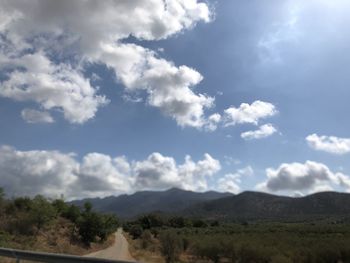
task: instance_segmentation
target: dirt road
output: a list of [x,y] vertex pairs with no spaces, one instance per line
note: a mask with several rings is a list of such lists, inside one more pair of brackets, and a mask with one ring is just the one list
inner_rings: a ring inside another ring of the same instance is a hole
[[122,232],[122,229],[118,229],[118,230],[115,234],[115,240],[114,244],[106,249],[102,250],[89,254],[85,255],[85,257],[92,257],[108,259],[116,260],[131,261],[135,261],[130,254],[128,247],[128,243]]

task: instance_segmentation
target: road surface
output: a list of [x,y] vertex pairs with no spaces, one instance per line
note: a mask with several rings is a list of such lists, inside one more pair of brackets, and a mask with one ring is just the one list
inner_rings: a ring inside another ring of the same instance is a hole
[[92,257],[108,259],[116,260],[131,261],[135,261],[135,260],[130,254],[128,247],[128,243],[122,232],[122,231],[121,227],[115,234],[115,240],[114,244],[106,249],[85,255],[85,257]]

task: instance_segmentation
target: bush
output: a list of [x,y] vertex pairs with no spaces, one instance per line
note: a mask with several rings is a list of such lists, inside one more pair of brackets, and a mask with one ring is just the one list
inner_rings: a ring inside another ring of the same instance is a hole
[[195,244],[194,250],[196,255],[200,258],[202,258],[210,260],[214,262],[214,263],[218,263],[220,259],[220,257],[223,251],[223,248],[218,240],[211,240],[207,238],[203,239],[202,239]]
[[152,242],[152,235],[150,231],[151,230],[146,230],[142,233],[141,238],[141,245],[143,249],[145,249],[149,247],[149,246]]
[[161,232],[160,238],[161,248],[161,252],[165,259],[166,263],[172,263],[177,261],[182,251],[182,247],[183,247],[181,238],[173,231],[166,231],[162,233]]
[[129,230],[129,234],[131,235],[133,239],[137,239],[140,238],[143,232],[143,230],[141,226],[137,224],[130,226]]

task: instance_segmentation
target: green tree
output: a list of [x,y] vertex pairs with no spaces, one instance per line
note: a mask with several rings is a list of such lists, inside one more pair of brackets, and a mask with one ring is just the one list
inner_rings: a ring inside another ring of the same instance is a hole
[[46,224],[50,222],[51,220],[55,218],[56,214],[55,208],[53,207],[49,201],[42,196],[38,195],[32,200],[30,210],[30,216],[36,226],[38,231]]
[[5,194],[3,188],[0,187],[0,215],[2,215],[4,207],[5,201]]
[[96,213],[84,211],[77,221],[76,224],[78,228],[78,231],[82,241],[89,247],[91,242],[95,242],[96,238],[96,237],[100,232],[102,225],[100,217]]
[[67,211],[68,210],[68,206],[64,201],[63,199],[57,199],[52,202],[52,205],[55,209],[57,213],[57,215],[61,215]]
[[119,222],[118,218],[114,215],[110,214],[106,214],[104,215],[100,215],[100,230],[97,234],[101,241],[105,241],[108,237],[109,235],[113,233],[117,230],[119,226]]
[[81,216],[81,212],[79,208],[79,207],[76,206],[72,204],[73,205],[68,206],[66,210],[62,212],[62,217],[63,217],[69,220],[74,223],[76,223],[80,217]]
[[138,223],[142,226],[143,229],[150,229],[156,227],[160,227],[164,225],[164,221],[159,215],[155,214],[149,214],[147,215],[142,216],[138,219]]

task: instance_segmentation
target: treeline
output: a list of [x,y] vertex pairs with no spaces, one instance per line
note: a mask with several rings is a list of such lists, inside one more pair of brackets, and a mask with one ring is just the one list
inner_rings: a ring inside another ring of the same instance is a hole
[[[214,222],[176,217],[163,218],[157,215],[147,215],[127,224],[129,233],[134,237],[142,249],[148,250],[160,254],[167,263],[180,262],[212,262],[217,263],[221,262],[244,263],[331,263],[350,262],[350,224],[302,223],[256,223],[252,224],[244,223],[219,224]],[[201,221],[200,227],[194,223]]]
[[68,221],[71,226],[70,238],[73,240],[78,240],[87,246],[92,242],[104,242],[110,234],[116,231],[119,226],[119,222],[115,215],[104,214],[93,212],[91,203],[85,203],[83,210],[73,204],[68,204],[61,199],[50,200],[40,195],[35,196],[34,198],[24,197],[18,197],[11,199],[6,199],[3,191],[0,187],[0,245],[6,245],[6,241],[11,236],[34,236],[38,235],[40,231],[53,224],[59,219],[64,219]]
[[218,226],[220,222],[216,221],[208,221],[196,218],[187,218],[179,216],[163,216],[158,214],[154,214],[150,213],[152,214],[143,215],[139,217],[133,221],[124,222],[123,227],[124,231],[128,232],[132,237],[134,239],[140,238],[145,230],[150,230],[153,235],[157,236],[159,231],[163,229],[174,228],[184,228],[188,227],[199,228],[205,228],[209,226]]

